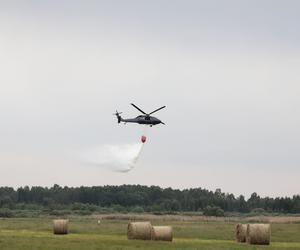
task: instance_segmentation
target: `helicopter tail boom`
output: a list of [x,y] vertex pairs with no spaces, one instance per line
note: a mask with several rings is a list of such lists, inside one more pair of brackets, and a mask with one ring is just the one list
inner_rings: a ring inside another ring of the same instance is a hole
[[120,123],[122,119],[120,115],[117,116],[118,122],[119,123]]

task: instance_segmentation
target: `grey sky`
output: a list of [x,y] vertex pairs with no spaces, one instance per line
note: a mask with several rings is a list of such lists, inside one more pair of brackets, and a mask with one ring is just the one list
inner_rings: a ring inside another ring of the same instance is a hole
[[[220,188],[224,191],[248,195],[254,191],[263,195],[284,196],[299,193],[300,187],[299,180],[300,99],[299,73],[300,61],[299,1],[268,1],[47,1],[9,1],[0,4],[0,116],[0,168],[1,172],[0,185],[18,186],[23,185],[98,185],[131,183],[185,188],[198,186],[211,189]],[[129,117],[139,115],[128,103],[134,102],[149,111],[166,104],[168,108],[156,114],[168,125],[153,128],[148,132],[149,140],[138,165],[132,172],[122,174],[79,164],[75,160],[77,151],[96,145],[129,143],[138,141],[143,129],[136,125],[118,125],[112,114],[116,108]]]

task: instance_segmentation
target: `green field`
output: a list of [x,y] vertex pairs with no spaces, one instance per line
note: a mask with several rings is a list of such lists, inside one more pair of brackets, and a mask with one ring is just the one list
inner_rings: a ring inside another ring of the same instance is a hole
[[173,233],[174,237],[173,242],[163,242],[147,241],[127,240],[126,232],[128,220],[112,219],[103,219],[98,226],[97,218],[85,217],[70,218],[70,234],[66,235],[53,235],[52,230],[52,218],[18,218],[0,219],[0,249],[26,249],[30,250],[35,249],[58,249],[56,250],[65,249],[79,250],[86,249],[178,249],[277,249],[300,249],[300,223],[276,223],[272,224],[272,241],[270,246],[252,246],[245,244],[235,242],[234,233],[234,229],[236,222],[216,221],[191,221],[170,220],[163,218],[152,221],[152,225],[169,225],[173,226]]

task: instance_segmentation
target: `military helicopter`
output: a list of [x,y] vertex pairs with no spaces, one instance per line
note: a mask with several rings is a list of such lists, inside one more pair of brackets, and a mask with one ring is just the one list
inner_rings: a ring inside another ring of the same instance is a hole
[[166,107],[167,106],[163,106],[155,110],[150,113],[146,113],[134,104],[132,102],[131,105],[141,112],[144,115],[140,115],[135,118],[128,119],[124,119],[119,115],[123,113],[121,112],[115,111],[117,112],[113,115],[116,115],[118,120],[118,123],[123,122],[125,123],[123,124],[130,123],[136,123],[146,125],[150,125],[151,128],[154,125],[161,124],[166,124],[162,122],[162,121],[155,117],[151,116],[150,115]]

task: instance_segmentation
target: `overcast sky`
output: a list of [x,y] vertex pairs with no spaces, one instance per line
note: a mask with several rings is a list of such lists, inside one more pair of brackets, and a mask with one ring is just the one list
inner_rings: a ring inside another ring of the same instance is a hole
[[[255,191],[264,196],[289,196],[300,193],[300,153],[300,84],[300,18],[298,1],[161,1],[7,1],[0,4],[0,186],[42,185],[49,186],[55,184],[76,186],[89,185],[140,184],[179,188],[201,187],[213,190],[220,188],[225,192],[248,195]],[[129,173],[116,173],[106,169],[83,165],[76,160],[80,151],[86,148],[107,144],[123,144],[137,142],[144,129],[134,124],[118,125],[112,114],[117,108],[125,118],[137,116],[139,112],[130,106],[131,101],[149,112],[163,105],[168,107],[155,115],[167,124],[148,129],[148,140],[138,165]]]

